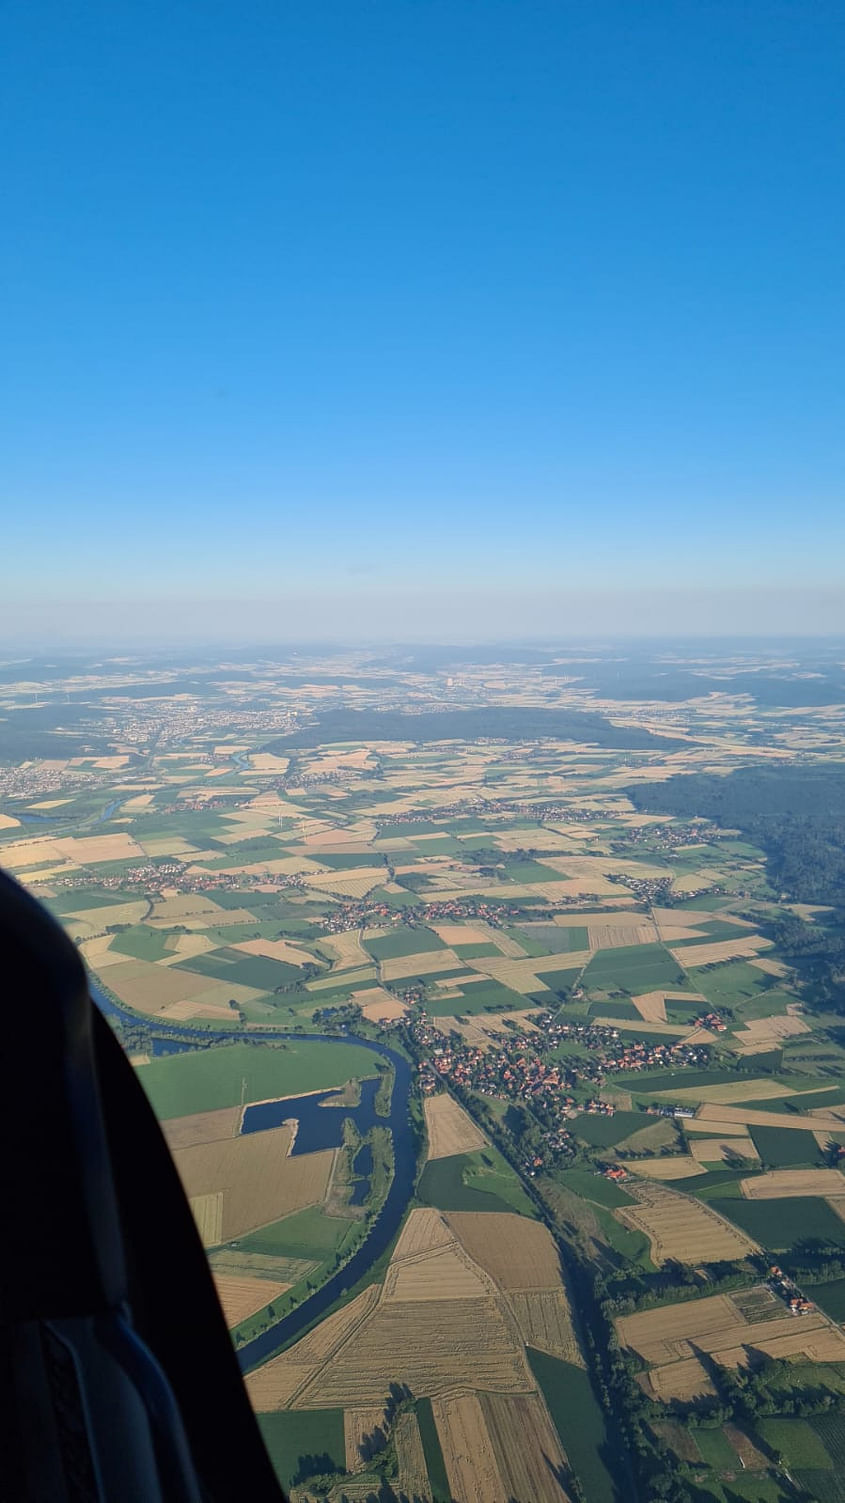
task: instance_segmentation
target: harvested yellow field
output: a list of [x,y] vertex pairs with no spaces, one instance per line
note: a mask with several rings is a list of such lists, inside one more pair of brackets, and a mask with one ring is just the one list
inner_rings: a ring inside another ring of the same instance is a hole
[[471,1258],[485,1270],[503,1291],[561,1288],[561,1264],[556,1245],[550,1233],[541,1223],[511,1212],[449,1212],[446,1221]]
[[748,961],[748,963],[766,974],[781,978],[786,976],[790,973],[788,967],[781,962],[764,957],[756,957]]
[[663,1402],[674,1400],[685,1402],[701,1397],[716,1395],[716,1389],[700,1360],[694,1356],[676,1361],[642,1376],[645,1391]]
[[676,1397],[678,1370],[683,1362],[697,1360],[696,1351],[702,1352],[726,1367],[746,1366],[755,1350],[774,1358],[805,1355],[812,1361],[842,1361],[845,1356],[845,1333],[816,1309],[796,1320],[770,1290],[761,1285],[754,1289],[755,1306],[765,1318],[748,1320],[736,1300],[726,1296],[716,1296],[621,1317],[616,1323],[620,1344],[633,1350],[656,1369],[649,1374],[652,1387],[659,1397]]
[[[245,1377],[245,1385],[254,1410],[258,1412],[271,1412],[287,1408],[298,1391],[355,1331],[377,1302],[379,1291],[378,1286],[370,1285],[348,1304],[330,1316],[291,1348]],[[376,1396],[374,1402],[383,1404],[385,1395]]]
[[679,1072],[679,1086],[675,1090],[654,1092],[655,1097],[694,1103],[712,1103],[726,1105],[739,1101],[763,1100],[796,1095],[793,1090],[780,1084],[774,1079],[752,1079],[716,1085],[683,1087],[683,1075]]
[[191,1147],[202,1143],[213,1142],[221,1138],[232,1138],[238,1134],[241,1112],[240,1106],[232,1106],[166,1120],[160,1124],[169,1148],[173,1152],[178,1149]]
[[386,1437],[385,1410],[383,1402],[381,1405],[344,1409],[344,1431],[345,1463],[346,1471],[352,1473],[362,1469],[366,1462],[380,1447]]
[[197,847],[181,837],[177,836],[170,836],[153,839],[145,840],[141,843],[144,851],[149,857],[195,855],[197,851]]
[[225,912],[207,894],[175,894],[171,888],[171,895],[154,900],[150,922],[157,921],[165,922],[170,926],[201,915],[213,915],[215,919],[225,919]]
[[320,892],[333,893],[349,898],[362,898],[374,887],[383,883],[387,874],[385,866],[356,869],[354,875],[333,872],[325,874],[307,875],[304,879],[308,887]]
[[425,952],[414,955],[385,959],[381,966],[383,979],[388,982],[409,977],[421,976],[449,969],[459,970],[463,963],[454,952],[447,950],[432,952]]
[[409,1213],[401,1232],[392,1257],[391,1263],[454,1244],[457,1236],[448,1225],[442,1213],[432,1208],[416,1208]]
[[462,1300],[487,1298],[494,1290],[465,1252],[456,1244],[419,1254],[416,1258],[406,1258],[391,1262],[385,1278],[383,1297],[384,1301],[399,1302],[436,1300]]
[[101,862],[125,860],[143,856],[142,847],[127,832],[109,835],[61,838],[55,841],[56,850],[62,855],[81,865],[94,864]]
[[[489,935],[481,928],[475,925],[454,923],[431,924],[434,931],[447,946],[485,944],[489,942]],[[429,870],[424,863],[423,870]]]
[[255,752],[249,755],[249,766],[251,770],[264,773],[285,773],[288,767],[290,759],[284,756],[280,757],[266,752]]
[[522,1347],[495,1297],[464,1301],[460,1299],[407,1302],[383,1301],[357,1329],[354,1340],[343,1345],[296,1396],[294,1407],[325,1407],[378,1403],[384,1399],[386,1374],[399,1383],[408,1384],[417,1396],[433,1396],[453,1391],[462,1384],[498,1392],[530,1392],[535,1386]]
[[214,1245],[222,1240],[223,1211],[223,1196],[221,1192],[211,1192],[189,1197],[189,1203],[199,1235],[205,1247]]
[[735,939],[706,943],[699,945],[688,945],[669,951],[682,967],[695,967],[721,963],[736,958],[745,958],[755,956],[759,951],[770,947],[772,942],[758,935],[740,935]]
[[414,1412],[405,1412],[398,1417],[393,1431],[397,1455],[399,1492],[410,1499],[415,1498],[421,1503],[426,1503],[430,1495],[430,1487],[417,1417]]
[[754,1178],[741,1180],[741,1189],[744,1197],[751,1200],[757,1200],[812,1196],[837,1197],[845,1196],[845,1177],[840,1170],[834,1168],[786,1169],[768,1171]]
[[743,1158],[758,1159],[759,1154],[750,1136],[739,1133],[732,1136],[716,1138],[692,1139],[689,1143],[689,1150],[693,1158],[699,1163],[726,1162],[738,1156]]
[[551,1289],[514,1291],[509,1296],[508,1301],[516,1319],[524,1343],[582,1367],[586,1365],[575,1332],[570,1304],[564,1289]]
[[443,1092],[434,1096],[426,1097],[423,1102],[428,1139],[428,1160],[444,1158],[486,1147],[488,1140],[462,1107],[447,1093]]
[[566,1503],[570,1503],[570,1497],[559,1479],[567,1472],[567,1461],[540,1394],[506,1396],[481,1393],[479,1399],[498,1468],[509,1503]]
[[537,973],[565,970],[578,971],[590,960],[590,951],[562,953],[539,957],[529,957],[520,960],[507,958],[485,957],[474,960],[473,965],[478,971],[495,979],[512,990],[527,995],[543,989],[544,983]]
[[[615,1322],[620,1344],[634,1351],[649,1364],[661,1365],[689,1355],[691,1350],[690,1343],[709,1353],[737,1345],[743,1339],[742,1332],[764,1326],[768,1328],[782,1324],[780,1320],[769,1319],[751,1324],[727,1294],[708,1297],[651,1309],[620,1317]],[[794,1318],[765,1286],[759,1286],[759,1296],[769,1312],[779,1306],[784,1312],[784,1318],[794,1324]]]
[[[356,971],[351,970],[344,973],[343,979],[345,984],[352,983],[359,983],[364,986],[375,981],[376,973],[375,964],[371,964]],[[318,980],[307,983],[307,990],[315,992],[326,990],[332,991],[337,985],[337,977],[333,975],[322,975]]]
[[30,867],[48,861],[57,861],[63,853],[59,852],[57,844],[48,838],[39,838],[11,842],[3,847],[2,854],[4,866],[11,870]]
[[697,1176],[703,1172],[699,1164],[694,1159],[685,1155],[670,1155],[648,1159],[639,1159],[631,1163],[632,1172],[647,1178],[663,1182],[684,1179]]
[[757,1243],[719,1216],[710,1206],[682,1195],[663,1185],[653,1183],[648,1185],[631,1185],[631,1192],[639,1203],[635,1206],[624,1207],[613,1213],[626,1224],[643,1232],[650,1240],[652,1260],[660,1264],[674,1257],[682,1262],[733,1260],[744,1257],[748,1252],[758,1250]]
[[706,1005],[706,998],[701,994],[659,990],[655,990],[632,998],[633,1003],[643,1019],[648,1022],[666,1022],[666,1003],[678,1000],[686,1002],[695,1001]]
[[591,951],[608,948],[654,943],[658,938],[654,923],[642,919],[635,925],[614,922],[589,924],[588,928],[589,944]]
[[260,938],[259,939],[236,942],[232,947],[248,954],[263,956],[297,966],[314,964],[314,956],[309,952],[285,940],[272,940]]
[[371,957],[361,944],[360,932],[354,930],[349,930],[344,932],[327,936],[320,941],[321,947],[334,957],[333,969],[337,970],[371,964]]
[[92,933],[104,929],[107,924],[135,924],[143,918],[149,905],[142,899],[106,906],[101,908],[87,909],[68,915],[65,922],[72,918],[76,927],[87,925]]
[[738,1125],[742,1128],[751,1125],[781,1127],[797,1130],[838,1132],[843,1130],[843,1120],[831,1109],[828,1113],[808,1114],[805,1118],[795,1114],[765,1111],[751,1107],[736,1107],[705,1103],[699,1109],[696,1116],[696,1126],[722,1134],[729,1132]]
[[509,1503],[509,1498],[499,1470],[492,1442],[484,1417],[479,1396],[473,1392],[433,1400],[432,1407],[449,1483],[449,1491],[455,1503]]
[[165,942],[165,947],[172,955],[172,961],[169,954],[156,962],[159,965],[166,965],[207,952],[215,948],[214,942],[202,933],[193,933],[169,936]]
[[351,993],[350,1000],[361,1006],[363,1016],[370,1021],[375,1022],[392,1021],[405,1016],[407,1007],[383,988],[377,986]]
[[247,1276],[236,1276],[214,1272],[213,1276],[218,1296],[228,1325],[230,1329],[261,1309],[290,1287],[290,1284]]
[[292,1129],[286,1125],[262,1132],[199,1143],[174,1151],[174,1159],[188,1198],[220,1193],[223,1202],[221,1235],[216,1241],[228,1241],[307,1206],[321,1203],[326,1197],[335,1149],[290,1157]]
[[734,1039],[745,1051],[750,1053],[767,1051],[789,1037],[810,1032],[809,1026],[800,1015],[786,1014],[768,1018],[752,1020],[734,1034]]
[[189,999],[207,988],[209,978],[185,971],[178,971],[149,962],[125,960],[121,963],[108,965],[108,987],[127,1005],[141,1012],[154,1013],[163,1010],[168,1004]]
[[666,1023],[665,995],[663,991],[656,990],[632,998],[633,1003],[643,1020],[647,1022]]

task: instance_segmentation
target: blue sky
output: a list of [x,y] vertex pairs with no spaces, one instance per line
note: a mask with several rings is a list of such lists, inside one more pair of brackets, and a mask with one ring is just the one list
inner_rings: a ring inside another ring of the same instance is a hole
[[234,635],[514,636],[579,630],[845,630],[843,318],[845,11],[831,0],[363,0],[6,0],[0,8],[0,287],[4,352],[0,389],[5,564],[0,639],[215,635],[225,620]]

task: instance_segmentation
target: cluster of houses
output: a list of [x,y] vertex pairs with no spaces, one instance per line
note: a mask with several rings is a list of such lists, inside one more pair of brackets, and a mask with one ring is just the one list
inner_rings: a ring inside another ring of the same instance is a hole
[[769,1269],[768,1286],[782,1298],[793,1315],[801,1315],[812,1311],[815,1307],[813,1303],[806,1298],[795,1283],[778,1265],[774,1264]]
[[[575,1151],[568,1122],[583,1112],[612,1117],[616,1108],[596,1093],[608,1075],[668,1064],[698,1066],[708,1063],[708,1051],[703,1047],[620,1041],[618,1030],[581,1023],[557,1023],[551,1013],[536,1014],[537,1028],[528,1033],[492,1033],[487,1048],[467,1043],[455,1033],[445,1034],[424,1011],[406,1021],[407,1030],[419,1059],[420,1086],[424,1094],[432,1094],[443,1080],[480,1094],[530,1106],[544,1128],[543,1147],[554,1157]],[[564,1039],[574,1039],[586,1051],[550,1058]],[[683,1107],[660,1108],[661,1115],[694,1115],[693,1109]],[[577,1099],[574,1091],[588,1083],[595,1091],[586,1101]]]
[[519,917],[522,911],[511,904],[470,896],[397,908],[377,899],[368,899],[336,904],[322,922],[329,933],[337,933],[352,929],[379,926],[413,927],[426,925],[431,922],[450,922],[466,919],[479,919],[496,928]]

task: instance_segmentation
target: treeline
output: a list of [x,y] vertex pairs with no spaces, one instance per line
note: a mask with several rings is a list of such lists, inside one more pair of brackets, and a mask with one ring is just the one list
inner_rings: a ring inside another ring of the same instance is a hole
[[417,743],[451,739],[472,742],[483,739],[522,741],[550,738],[568,740],[624,749],[672,749],[682,747],[684,742],[636,727],[617,726],[600,714],[553,708],[487,706],[464,709],[457,708],[411,714],[396,710],[330,710],[319,717],[314,724],[298,728],[267,745],[265,751],[286,755],[292,746],[302,748],[347,741],[399,741]]
[[759,1281],[764,1265],[764,1259],[757,1268],[749,1261],[723,1261],[700,1264],[695,1268],[670,1258],[656,1273],[625,1271],[607,1276],[606,1293],[609,1306],[616,1315],[623,1315],[669,1303],[676,1303],[750,1286]]
[[795,915],[783,915],[767,929],[782,953],[801,973],[809,986],[808,1000],[819,1007],[845,1012],[845,763],[820,763],[813,765],[746,767],[721,777],[708,774],[677,775],[664,782],[631,787],[626,791],[638,810],[684,818],[702,816],[726,828],[737,828],[766,854],[768,878],[773,889],[793,901],[824,905],[834,910],[824,921],[809,926]]

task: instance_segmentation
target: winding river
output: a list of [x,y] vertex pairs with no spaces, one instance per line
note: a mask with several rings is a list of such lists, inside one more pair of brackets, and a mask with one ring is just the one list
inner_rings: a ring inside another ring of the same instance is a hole
[[384,1044],[353,1034],[285,1034],[276,1029],[251,1028],[248,1035],[178,1026],[139,1016],[122,1008],[91,982],[91,995],[105,1016],[119,1017],[125,1022],[143,1026],[151,1034],[164,1034],[172,1048],[162,1052],[174,1052],[203,1043],[257,1042],[299,1040],[315,1043],[335,1043],[345,1040],[381,1056],[393,1066],[395,1078],[387,1124],[392,1131],[395,1171],[384,1204],[351,1259],[315,1292],[237,1351],[242,1372],[264,1361],[330,1309],[341,1296],[353,1287],[388,1248],[400,1225],[414,1188],[416,1164],[416,1143],[409,1116],[409,1103],[413,1072],[409,1060]]

